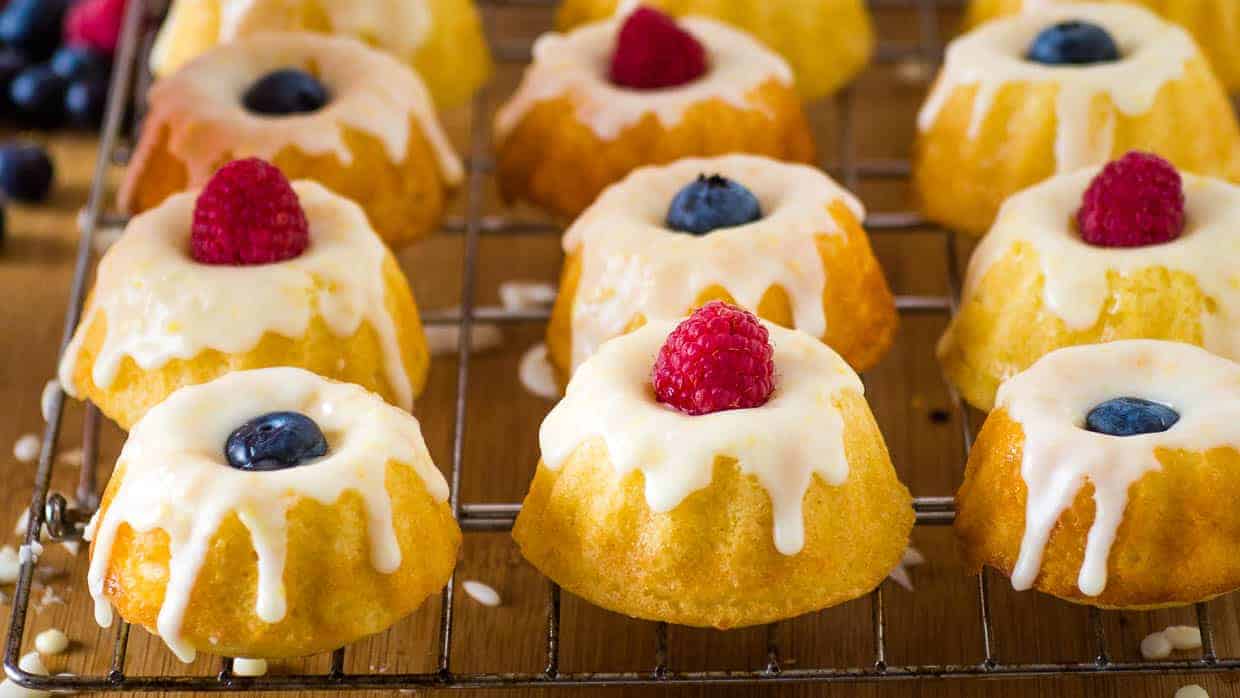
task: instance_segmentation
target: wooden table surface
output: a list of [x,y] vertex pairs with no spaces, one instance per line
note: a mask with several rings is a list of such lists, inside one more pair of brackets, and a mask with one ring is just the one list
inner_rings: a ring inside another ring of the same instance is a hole
[[[77,235],[75,216],[85,201],[97,143],[84,134],[30,135],[48,144],[59,168],[55,194],[46,206],[9,206],[9,237],[0,254],[0,394],[3,398],[0,444],[13,444],[22,434],[41,433],[40,393],[54,372]],[[950,495],[961,474],[960,424],[931,417],[951,406],[931,351],[945,320],[942,316],[906,316],[897,346],[880,366],[866,376],[869,396],[901,476],[917,495]],[[537,460],[537,425],[552,403],[525,392],[517,378],[517,363],[524,350],[541,340],[541,325],[504,326],[501,346],[473,357],[464,461],[463,502],[519,501]],[[459,671],[536,671],[542,667],[545,582],[520,556],[507,534],[468,534],[457,578],[482,580],[500,591],[504,604],[488,609],[459,593],[453,668]],[[913,541],[929,561],[913,571],[914,593],[887,584],[888,658],[891,664],[977,663],[982,647],[974,580],[960,570],[949,528],[917,528]],[[1170,697],[1178,686],[1199,682],[1215,697],[1240,696],[1236,676],[1177,676],[988,681],[924,681],[880,685],[631,689],[617,693],[688,696],[815,695],[863,696],[1097,696]],[[1082,661],[1094,656],[1087,610],[1030,593],[1016,594],[996,577],[992,602],[998,655],[1004,661]],[[40,578],[64,601],[35,607],[30,616],[26,645],[44,628],[62,627],[74,642],[69,653],[48,661],[51,671],[105,673],[114,633],[95,627],[85,586],[86,554],[73,555],[56,544],[40,563]],[[653,625],[604,612],[564,594],[561,668],[565,671],[649,670],[655,663]],[[910,66],[871,66],[855,88],[856,154],[862,158],[908,158],[915,114],[927,85]],[[870,602],[866,599],[781,624],[777,637],[784,666],[863,666],[872,661]],[[555,281],[560,259],[556,235],[483,238],[478,264],[479,303],[498,304],[497,284],[516,279]],[[439,604],[431,603],[389,632],[351,646],[346,665],[350,671],[427,671],[434,664]],[[668,641],[673,669],[757,668],[765,661],[766,639],[763,629],[720,632],[672,627]],[[946,258],[939,236],[929,232],[876,236],[875,247],[897,293],[943,294],[947,291]],[[462,238],[444,233],[399,254],[424,309],[449,308],[460,302]],[[445,472],[450,466],[457,361],[445,355],[434,359],[428,391],[416,406],[432,453]],[[1137,660],[1142,637],[1171,623],[1196,624],[1191,609],[1147,613],[1105,613],[1110,652],[1115,660]],[[136,629],[131,640],[127,672],[207,674],[218,670],[218,660],[203,657],[189,667],[179,664],[159,641]],[[0,533],[28,506],[35,466],[0,457]],[[900,211],[909,207],[905,181],[864,181],[859,192],[871,212]],[[1240,654],[1240,616],[1231,597],[1211,603],[1221,657]],[[529,36],[550,24],[544,11],[494,12],[490,23],[507,37]],[[839,109],[830,103],[811,107],[824,158],[837,162]],[[879,13],[884,38],[916,38],[911,14],[892,11]],[[110,423],[103,428],[99,473],[105,482],[124,435]],[[59,451],[80,446],[81,406],[69,405]],[[500,65],[487,110],[514,87],[520,66]],[[461,151],[469,145],[469,112],[461,109],[444,117]],[[326,670],[326,657],[273,665],[272,671]],[[72,493],[78,468],[59,465],[53,488]],[[537,215],[503,210],[488,183],[486,214]],[[561,695],[593,695],[583,691],[555,691]],[[523,689],[522,696],[554,692]],[[943,17],[944,32],[955,20]]]

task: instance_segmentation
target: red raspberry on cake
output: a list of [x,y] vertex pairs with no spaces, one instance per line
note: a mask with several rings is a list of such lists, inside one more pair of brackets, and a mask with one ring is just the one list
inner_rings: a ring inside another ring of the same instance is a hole
[[773,349],[767,330],[752,313],[722,302],[716,301],[702,306],[673,330],[660,350],[653,368],[652,382],[658,401],[690,415],[701,415],[727,410],[760,407],[768,401],[774,389]]
[[677,24],[672,17],[643,5],[629,15],[619,31],[610,69],[610,79],[616,85],[636,89],[655,89],[679,86],[693,81],[705,74],[707,67],[706,53],[701,43]]
[[200,263],[222,265],[258,265],[279,262],[299,256],[309,245],[308,221],[297,197],[289,182],[278,168],[256,157],[230,162],[215,173],[199,196],[194,210],[191,234],[191,254]]
[[107,54],[113,54],[118,44],[126,6],[126,0],[82,0],[70,9],[64,20],[64,36],[66,43],[85,45]]
[[1182,234],[1185,224],[1185,199],[1181,176],[1172,164],[1155,155],[1134,151],[1105,166],[1092,182],[1084,195],[1077,219],[1080,236],[1089,244],[1106,247],[1137,247],[1171,242]]

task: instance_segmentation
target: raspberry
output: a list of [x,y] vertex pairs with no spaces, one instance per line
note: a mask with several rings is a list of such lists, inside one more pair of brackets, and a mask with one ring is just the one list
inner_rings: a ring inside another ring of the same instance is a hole
[[258,157],[230,162],[216,172],[198,197],[194,211],[191,235],[191,251],[194,259],[203,264],[240,265],[257,265],[277,262],[298,257],[309,245],[308,222],[296,194],[281,171]]
[[676,327],[660,350],[653,368],[652,381],[657,400],[689,415],[701,415],[726,410],[758,407],[766,403],[774,389],[773,350],[767,329],[751,313],[719,301],[714,301],[703,306]]
[[692,35],[680,28],[670,16],[656,10],[642,6],[629,15],[619,32],[610,67],[610,79],[616,85],[636,89],[653,89],[673,87],[690,82],[702,76],[707,71],[707,61],[704,48]]
[[119,41],[127,0],[82,0],[71,8],[65,18],[63,35],[67,44],[86,45],[108,55],[114,53]]
[[1089,244],[1106,247],[1135,247],[1164,243],[1178,238],[1185,227],[1185,198],[1180,174],[1169,162],[1155,155],[1133,151],[1103,168],[1086,191],[1077,218],[1080,235]]

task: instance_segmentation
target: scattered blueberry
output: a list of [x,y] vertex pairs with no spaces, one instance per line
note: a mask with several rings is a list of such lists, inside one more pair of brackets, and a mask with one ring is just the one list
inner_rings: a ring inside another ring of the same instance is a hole
[[63,119],[64,94],[67,84],[64,78],[56,74],[47,65],[37,65],[28,68],[16,76],[9,88],[9,97],[23,125],[42,128],[49,128],[58,125]]
[[15,49],[9,48],[0,48],[0,103],[6,106],[10,105],[9,92],[11,84],[15,78],[29,67],[30,63],[23,53]]
[[269,115],[287,115],[314,112],[326,105],[330,98],[327,89],[315,77],[304,71],[290,68],[277,70],[267,74],[251,85],[243,96],[243,104],[249,111]]
[[1086,429],[1093,432],[1114,436],[1129,436],[1165,432],[1179,421],[1180,415],[1173,409],[1163,404],[1135,397],[1120,397],[1102,403],[1092,409],[1086,417]]
[[718,229],[738,226],[753,222],[763,218],[760,205],[756,197],[744,186],[718,175],[707,176],[699,175],[698,179],[680,190],[674,198],[667,214],[666,223],[672,229],[697,235],[703,235]]
[[11,143],[0,147],[0,187],[7,196],[24,202],[38,202],[46,199],[51,189],[54,173],[52,161],[45,150],[39,146],[27,143]]
[[87,77],[71,83],[66,91],[64,107],[66,116],[73,125],[86,128],[99,126],[102,122],[106,105],[109,84],[106,76],[102,77]]
[[1081,21],[1063,21],[1040,32],[1028,49],[1026,56],[1028,60],[1049,65],[1083,65],[1116,61],[1120,59],[1120,51],[1112,36],[1102,27],[1092,23]]
[[298,466],[327,453],[327,442],[321,430],[313,420],[300,413],[284,411],[268,413],[251,420],[231,433],[226,443],[225,454],[230,465],[240,470],[261,471],[278,470]]
[[0,13],[0,41],[7,46],[18,49],[32,59],[41,60],[50,56],[60,42],[63,19],[71,0],[12,0]]
[[70,82],[84,78],[102,76],[106,78],[108,71],[108,59],[90,47],[78,45],[66,45],[56,50],[49,62],[50,69]]

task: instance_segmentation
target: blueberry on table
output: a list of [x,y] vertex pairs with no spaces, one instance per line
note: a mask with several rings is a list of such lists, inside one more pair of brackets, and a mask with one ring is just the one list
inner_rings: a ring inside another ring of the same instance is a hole
[[54,175],[54,167],[49,155],[42,147],[27,143],[11,143],[0,146],[0,188],[10,198],[26,202],[39,202],[46,199],[51,189]]
[[52,71],[69,81],[73,81],[85,78],[101,76],[106,77],[109,71],[109,62],[107,57],[89,47],[81,45],[67,45],[57,49],[48,63]]
[[1102,26],[1082,21],[1064,21],[1051,26],[1039,33],[1027,51],[1026,59],[1048,65],[1085,65],[1118,61],[1121,57],[1119,49],[1113,37]]
[[85,128],[97,127],[102,123],[107,101],[109,82],[106,77],[88,77],[71,83],[66,91],[64,107],[67,118],[73,125]]
[[19,119],[24,125],[40,128],[51,128],[60,124],[64,119],[63,105],[67,81],[44,65],[37,65],[26,69],[17,75],[9,87],[9,97]]
[[319,80],[305,71],[290,68],[277,70],[267,74],[251,85],[243,95],[243,104],[249,111],[261,114],[277,116],[314,112],[326,105],[330,98],[328,91]]
[[1092,432],[1113,436],[1131,436],[1164,432],[1179,422],[1180,416],[1173,408],[1163,404],[1135,397],[1120,397],[1102,403],[1092,409],[1086,417],[1086,429]]
[[60,42],[62,25],[70,0],[11,0],[0,13],[0,41],[7,46],[20,50],[32,59],[41,60],[49,56],[56,49]]
[[230,434],[225,445],[225,452],[229,465],[238,469],[252,471],[269,471],[286,469],[304,464],[327,453],[327,442],[319,426],[307,416],[296,412],[283,411],[269,413],[250,420]]
[[11,85],[16,77],[30,66],[30,62],[22,52],[11,48],[0,48],[0,91],[0,102],[8,108],[11,104],[9,93]]
[[754,222],[762,218],[762,212],[756,196],[742,185],[719,175],[699,175],[698,179],[680,190],[673,199],[666,217],[666,223],[671,229],[696,235],[703,235],[718,229],[734,227]]

